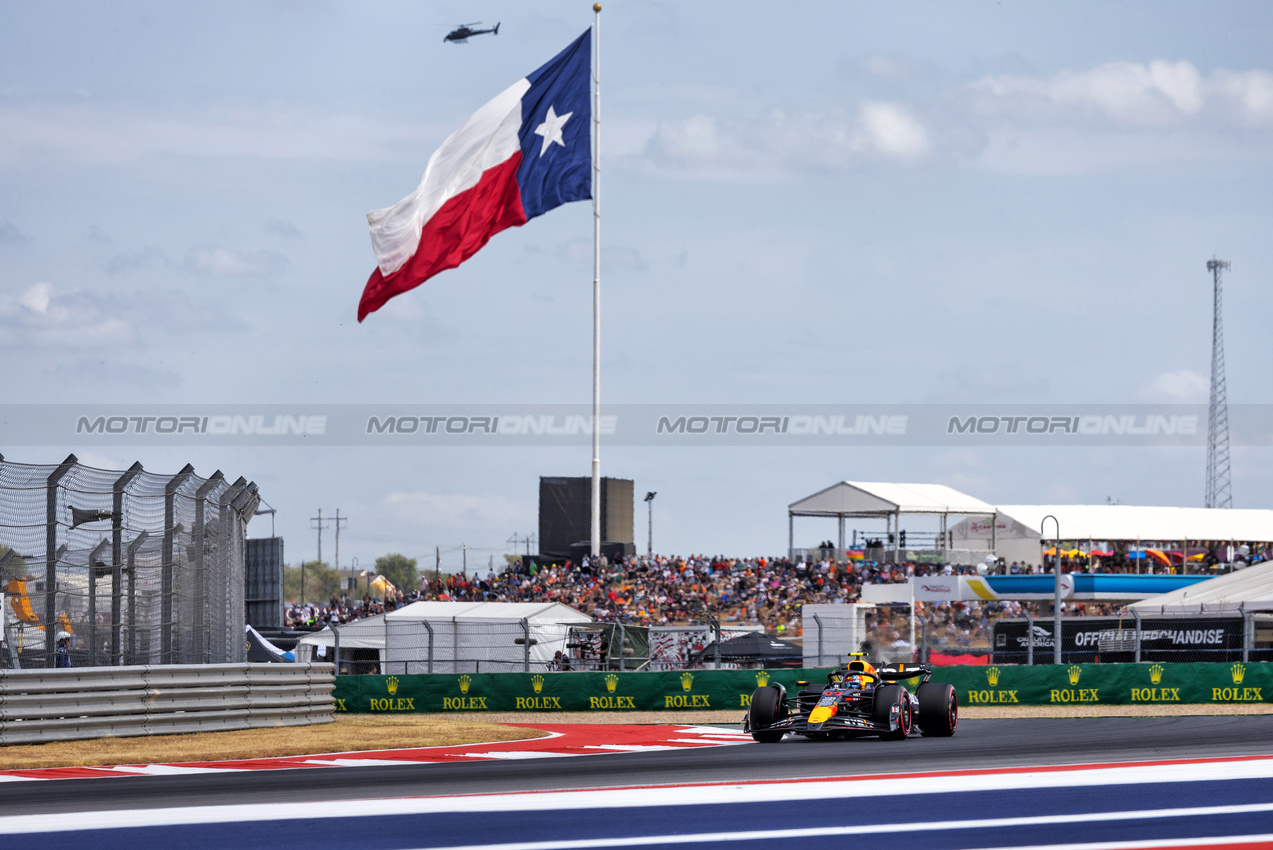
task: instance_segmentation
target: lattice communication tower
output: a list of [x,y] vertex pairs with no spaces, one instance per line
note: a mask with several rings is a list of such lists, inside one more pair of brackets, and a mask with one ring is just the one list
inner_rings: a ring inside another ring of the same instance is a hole
[[1230,269],[1230,261],[1222,261],[1213,257],[1207,264],[1207,268],[1213,275],[1213,339],[1211,369],[1205,508],[1231,508],[1230,462],[1229,427],[1225,378],[1222,321],[1222,271]]

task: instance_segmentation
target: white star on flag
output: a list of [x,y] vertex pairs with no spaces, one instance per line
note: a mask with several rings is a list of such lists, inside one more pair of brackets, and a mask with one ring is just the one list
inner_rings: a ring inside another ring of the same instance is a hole
[[539,156],[542,157],[552,142],[565,147],[562,135],[562,127],[572,117],[573,112],[558,116],[551,104],[544,120],[533,132],[543,137],[543,142]]

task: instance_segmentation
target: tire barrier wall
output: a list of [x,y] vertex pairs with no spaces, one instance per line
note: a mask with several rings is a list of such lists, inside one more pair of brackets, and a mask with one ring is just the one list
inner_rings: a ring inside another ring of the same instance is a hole
[[[713,670],[624,673],[512,673],[452,675],[338,676],[333,694],[337,711],[350,713],[525,711],[573,711],[746,710],[755,687],[779,682],[793,695],[797,680],[824,683],[828,669],[798,670]],[[942,667],[935,670],[932,680],[954,685],[961,705],[1052,705],[1174,703],[1248,703],[1273,701],[1273,664],[1264,662],[1222,664],[1184,663]]]
[[8,744],[306,725],[331,722],[335,705],[333,664],[241,664],[179,665],[0,671],[0,745]]

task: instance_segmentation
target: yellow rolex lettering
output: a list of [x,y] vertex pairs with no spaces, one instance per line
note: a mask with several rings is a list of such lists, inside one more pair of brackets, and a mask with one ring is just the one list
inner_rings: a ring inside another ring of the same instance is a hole
[[1011,690],[1006,692],[1009,698],[1007,701],[1013,703],[1019,703],[1019,701],[1016,690]]
[[1054,703],[1063,701],[1061,697],[1062,691],[1053,688],[1050,692],[1050,702]]
[[750,695],[744,694],[740,694],[740,707],[749,707],[750,703]]
[[337,710],[340,711],[347,711],[345,704],[344,699],[340,698],[335,698],[338,705]]

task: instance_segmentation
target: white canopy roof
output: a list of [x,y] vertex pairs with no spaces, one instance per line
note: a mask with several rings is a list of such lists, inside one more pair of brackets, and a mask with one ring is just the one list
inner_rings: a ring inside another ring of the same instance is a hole
[[[1152,507],[1121,505],[1008,505],[998,507],[998,513],[1008,516],[1037,533],[1044,516],[1051,515],[1058,519],[1061,540],[1144,541],[1208,540],[1273,542],[1273,510],[1253,509],[1215,509],[1176,507]],[[1053,534],[1053,526],[1049,520],[1045,536]]]
[[475,621],[516,621],[525,620],[549,623],[592,622],[590,617],[568,606],[558,603],[529,602],[525,603],[419,601],[385,614],[390,621],[422,621],[455,620],[460,622]]
[[1239,611],[1273,611],[1273,561],[1243,569],[1164,594],[1136,602],[1129,606],[1144,614],[1162,613],[1173,614],[1196,613],[1235,613]]
[[[376,615],[337,626],[340,632],[342,650],[354,648],[369,649],[385,649],[385,615]],[[299,639],[298,646],[302,645],[325,646],[330,647],[335,645],[335,633],[329,628],[321,631],[308,634]]]
[[996,510],[994,506],[947,486],[938,484],[884,483],[843,481],[789,505],[789,514],[804,516],[874,516],[891,513],[925,514],[992,515]]

